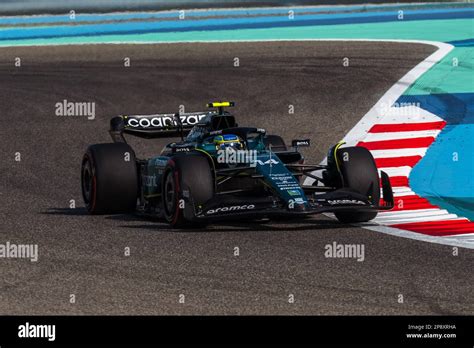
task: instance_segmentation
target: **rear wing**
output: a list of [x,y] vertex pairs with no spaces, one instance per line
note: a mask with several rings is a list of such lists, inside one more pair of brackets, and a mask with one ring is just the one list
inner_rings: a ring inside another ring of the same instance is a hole
[[224,107],[231,107],[236,104],[233,102],[209,102],[206,107],[218,109],[213,111],[166,114],[140,115],[123,115],[112,118],[110,122],[110,134],[114,142],[126,142],[123,136],[124,133],[144,138],[156,138],[181,136],[182,139],[196,124],[207,122],[202,119],[208,117],[210,118],[215,115],[222,116],[217,121],[218,126],[224,118],[227,123],[229,123],[228,117],[231,117],[230,121],[231,123],[230,127],[235,127],[235,120],[233,116],[224,111]]
[[155,138],[181,136],[186,134],[197,124],[204,118],[209,115],[215,114],[215,110],[210,112],[200,112],[168,114],[138,115],[123,115],[112,118],[110,122],[110,135],[115,142],[124,142],[123,133],[145,138]]

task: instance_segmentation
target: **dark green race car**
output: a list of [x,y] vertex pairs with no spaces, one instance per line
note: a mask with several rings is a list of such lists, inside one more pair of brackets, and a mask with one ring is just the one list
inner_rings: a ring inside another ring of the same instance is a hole
[[[164,219],[174,227],[201,226],[218,219],[261,218],[278,218],[286,215],[303,217],[312,214],[331,212],[341,221],[349,223],[370,221],[379,211],[393,208],[393,194],[387,174],[381,171],[381,184],[374,160],[369,151],[362,147],[342,147],[342,142],[329,149],[327,165],[307,164],[298,148],[311,145],[309,139],[293,140],[291,147],[287,147],[281,136],[267,135],[264,129],[238,126],[233,115],[223,108],[233,106],[233,102],[216,102],[207,105],[218,110],[203,112],[114,117],[111,121],[110,134],[114,143],[90,145],[83,158],[81,176],[83,197],[88,211],[93,214],[106,214],[138,212]],[[138,159],[134,151],[125,141],[124,134],[150,138],[181,136],[181,141],[168,144],[158,156],[146,159]],[[306,175],[316,180],[312,186],[301,184]],[[380,185],[383,192],[383,201],[380,200]]]

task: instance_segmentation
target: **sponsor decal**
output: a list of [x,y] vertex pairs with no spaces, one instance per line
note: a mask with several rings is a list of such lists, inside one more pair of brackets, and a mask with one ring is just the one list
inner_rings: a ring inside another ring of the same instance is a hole
[[[287,190],[288,194],[292,196],[298,196],[302,194],[297,190]],[[285,182],[286,184],[286,181]]]
[[175,147],[174,150],[176,152],[188,152],[192,149],[189,147]]
[[293,140],[292,142],[292,146],[295,147],[301,147],[310,146],[310,139],[306,139],[302,140]]
[[[157,128],[178,127],[178,124],[175,119],[174,115],[168,115],[146,116],[143,117],[139,116],[136,117],[130,116],[127,119],[127,126],[135,128],[139,127],[142,128],[148,128],[152,127]],[[203,114],[195,114],[193,115],[179,115],[180,119],[183,126],[192,126],[198,123],[203,118],[207,115]]]
[[162,167],[167,165],[168,159],[163,159],[157,158],[159,159],[155,159],[154,164],[156,166]]
[[273,159],[270,159],[264,162],[260,160],[255,161],[258,163],[258,164],[264,166],[262,165],[267,165],[267,164],[269,165],[278,164],[279,162]]
[[276,174],[270,174],[270,177],[274,185],[280,190],[287,190],[298,191],[299,193],[300,186],[298,182],[294,178],[292,174],[288,173],[278,173]]
[[214,209],[209,210],[205,213],[208,215],[212,215],[212,214],[229,212],[247,210],[251,210],[255,209],[255,205],[251,204],[250,205],[232,206],[225,207],[221,207]]
[[294,209],[296,208],[295,205],[301,205],[306,203],[306,201],[301,197],[295,197],[297,198],[291,199],[288,202],[288,208],[290,209]]
[[156,180],[156,176],[154,175],[143,175],[143,181],[145,186],[150,187],[156,187],[158,186]]
[[349,204],[349,205],[353,204],[358,205],[366,205],[366,203],[362,201],[358,200],[348,199],[337,199],[333,200],[327,200],[328,203],[332,205],[345,205]]

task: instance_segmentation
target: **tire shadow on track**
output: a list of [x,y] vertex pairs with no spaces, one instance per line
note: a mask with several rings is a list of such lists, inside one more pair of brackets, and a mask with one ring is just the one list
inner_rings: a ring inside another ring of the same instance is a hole
[[[128,229],[139,229],[152,230],[156,232],[189,233],[197,232],[206,233],[233,231],[237,231],[241,232],[248,231],[266,231],[270,232],[275,231],[307,231],[308,229],[317,230],[329,230],[346,229],[355,226],[348,224],[344,224],[334,220],[330,220],[326,218],[313,218],[309,217],[300,219],[294,219],[292,222],[267,219],[262,219],[243,222],[237,219],[224,222],[222,221],[200,228],[172,229],[161,219],[134,214],[120,214],[116,215],[102,215],[106,219],[121,222],[137,223],[139,224],[118,225],[117,227]],[[40,214],[52,215],[75,216],[90,216],[86,209],[82,207],[73,209],[67,208],[51,208]]]

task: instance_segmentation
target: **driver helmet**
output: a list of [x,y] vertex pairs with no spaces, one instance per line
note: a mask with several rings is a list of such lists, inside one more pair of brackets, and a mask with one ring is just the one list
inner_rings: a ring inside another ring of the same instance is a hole
[[215,136],[214,141],[217,150],[224,150],[228,148],[231,148],[235,150],[240,150],[244,149],[244,144],[241,140],[239,136],[232,134],[225,134],[223,135],[219,135]]

